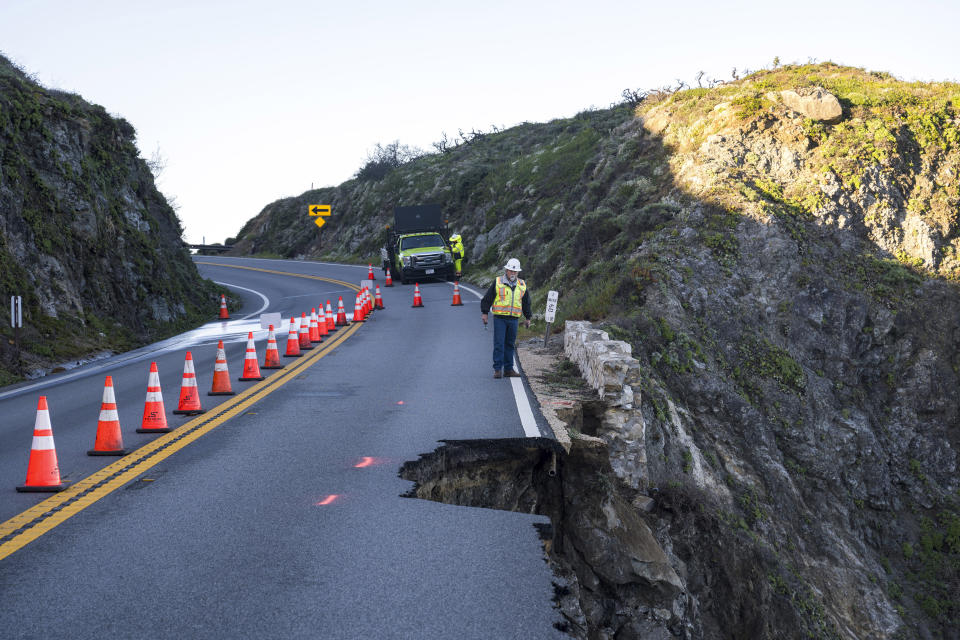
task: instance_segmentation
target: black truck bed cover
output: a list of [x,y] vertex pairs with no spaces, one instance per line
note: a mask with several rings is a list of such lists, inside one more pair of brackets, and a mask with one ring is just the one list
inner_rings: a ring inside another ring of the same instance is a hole
[[395,223],[393,233],[402,234],[435,231],[442,233],[445,227],[443,218],[442,207],[438,205],[416,205],[418,206],[397,207],[393,210]]

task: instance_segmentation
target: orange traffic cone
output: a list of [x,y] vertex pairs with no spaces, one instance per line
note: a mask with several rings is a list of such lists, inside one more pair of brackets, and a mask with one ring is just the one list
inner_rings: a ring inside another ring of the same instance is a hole
[[[148,378],[148,385],[141,428],[136,429],[136,433],[163,433],[172,431],[167,424],[158,371],[156,362],[152,362]],[[199,398],[196,403],[199,407]]]
[[264,380],[259,369],[255,346],[252,332],[248,332],[248,338],[245,355],[243,372],[238,381],[253,381]]
[[299,340],[295,317],[291,317],[289,327],[286,350],[284,357],[301,357],[301,353],[299,345]]
[[369,268],[368,273],[368,280],[376,280],[374,273],[374,271],[372,266],[373,265],[368,263]]
[[382,299],[379,285],[376,285],[375,290],[375,302],[374,309],[381,310],[385,309]]
[[267,348],[266,350],[264,363],[262,368],[267,369],[282,369],[285,365],[280,363],[280,358],[275,335],[274,325],[270,324],[269,326]]
[[211,396],[228,395],[236,395],[232,390],[223,342],[221,339],[218,344],[213,376],[213,380],[211,390],[207,394]]
[[352,321],[353,323],[363,322],[365,319],[363,315],[363,311],[361,305],[360,298],[360,293],[358,292],[355,299],[355,304]]
[[335,324],[336,327],[345,326],[348,324],[343,304],[342,295],[338,301],[338,307],[336,319]]
[[316,309],[312,307],[309,328],[309,338],[311,343],[317,343],[321,342],[321,338],[320,334]]
[[313,348],[310,338],[309,325],[309,321],[306,317],[305,313],[302,313],[299,327],[298,336],[299,346],[301,351],[310,350]]
[[112,376],[106,377],[98,423],[94,449],[88,450],[87,454],[93,456],[123,456],[126,452],[123,446],[122,437],[115,397]]
[[19,492],[56,492],[65,489],[68,484],[61,482],[53,435],[47,403],[46,396],[40,396],[39,398],[32,443],[25,484],[15,488]]
[[332,310],[331,303],[327,299],[326,304],[325,318],[328,332],[335,332],[337,329],[335,319]]
[[225,297],[222,293],[221,296],[221,301],[219,315],[219,319],[227,320],[230,319],[226,304]]
[[388,268],[386,272],[385,279],[385,287],[393,287],[393,282],[390,268]]
[[419,288],[419,284],[415,282],[415,286],[414,297],[412,307],[424,307],[422,300],[421,294]]
[[322,303],[320,305],[317,314],[317,332],[321,342],[328,336],[329,332],[327,328],[327,321]]
[[374,308],[373,300],[372,295],[369,288],[365,287],[362,292],[365,307],[364,308],[365,318],[373,312]]
[[178,405],[177,409],[173,411],[174,414],[183,415],[196,415],[206,412],[201,406],[194,366],[191,352],[187,350],[186,354],[183,374]]
[[453,296],[453,300],[451,306],[463,306],[458,281],[456,281],[454,285]]

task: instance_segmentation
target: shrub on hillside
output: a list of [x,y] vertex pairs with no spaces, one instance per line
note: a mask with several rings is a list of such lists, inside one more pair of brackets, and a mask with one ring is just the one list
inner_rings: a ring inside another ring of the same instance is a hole
[[376,144],[375,148],[369,153],[364,165],[356,172],[356,177],[361,180],[378,181],[384,178],[389,172],[398,167],[423,155],[424,150],[401,143],[397,140],[386,145]]

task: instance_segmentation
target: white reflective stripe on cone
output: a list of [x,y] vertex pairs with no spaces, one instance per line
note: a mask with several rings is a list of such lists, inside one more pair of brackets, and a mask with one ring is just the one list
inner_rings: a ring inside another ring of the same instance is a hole
[[226,362],[219,362],[219,361],[215,363],[214,371],[228,371],[228,367]]
[[193,377],[184,377],[181,387],[196,387],[197,385],[196,379]]
[[162,401],[162,395],[160,391],[148,391],[146,395],[146,402],[158,402]]
[[52,429],[48,410],[38,410],[36,415],[35,422],[35,430],[50,430]]
[[116,409],[105,409],[101,411],[99,417],[99,421],[106,422],[114,422],[119,420],[118,413]]
[[52,450],[55,448],[54,443],[54,439],[52,435],[47,435],[43,436],[33,435],[32,450]]

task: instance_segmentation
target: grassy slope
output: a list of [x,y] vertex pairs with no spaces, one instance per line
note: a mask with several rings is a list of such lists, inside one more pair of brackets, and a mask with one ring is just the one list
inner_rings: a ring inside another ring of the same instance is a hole
[[[401,166],[379,181],[354,181],[272,204],[240,233],[241,246],[279,255],[309,255],[376,263],[393,206],[437,201],[448,212],[452,228],[464,236],[468,252],[467,278],[488,283],[508,256],[520,257],[538,309],[542,309],[547,289],[561,290],[557,327],[566,319],[604,320],[616,336],[631,342],[647,373],[643,389],[650,435],[661,431],[669,440],[671,405],[681,403],[701,378],[708,377],[733,390],[776,439],[783,465],[807,501],[829,492],[858,530],[874,528],[885,540],[878,561],[884,570],[869,579],[888,593],[900,615],[942,631],[960,614],[960,517],[947,468],[928,470],[918,454],[900,454],[899,443],[885,443],[906,503],[930,499],[932,508],[873,516],[862,499],[822,480],[802,449],[780,435],[815,429],[803,400],[824,387],[838,423],[864,412],[877,424],[887,424],[898,376],[912,365],[879,339],[871,345],[884,357],[863,380],[846,374],[831,355],[815,356],[798,336],[792,300],[833,287],[851,307],[862,306],[870,317],[913,318],[918,328],[936,310],[923,283],[948,282],[944,300],[956,300],[952,282],[960,273],[957,210],[960,188],[956,83],[905,83],[884,74],[824,64],[764,70],[732,84],[650,97],[633,110],[628,104],[541,124],[525,124]],[[736,501],[716,518],[764,547],[785,554],[770,565],[769,590],[789,601],[809,633],[831,635],[815,587],[799,574],[770,514],[783,507],[761,487],[749,488],[723,472],[723,449],[710,434],[695,436],[715,474],[729,484]],[[776,143],[805,149],[805,169],[798,179],[778,180],[749,149],[729,167],[701,172],[699,151],[710,136],[725,134],[751,141],[777,135]],[[846,116],[831,127],[804,119],[787,127],[775,91],[821,85],[839,97]],[[871,196],[875,193],[901,193],[906,210],[921,217],[938,235],[932,261],[906,250],[884,250],[873,240],[883,231],[895,246],[904,233],[889,222],[891,205]],[[690,469],[690,451],[664,448],[650,464],[658,482],[684,484]],[[756,255],[764,233],[798,256],[781,262],[786,274],[764,273]],[[305,212],[309,202],[331,202],[337,215],[319,239]],[[782,278],[783,288],[765,305],[747,298],[750,281]],[[493,234],[510,220],[517,222],[510,235],[474,256],[473,241],[482,234]],[[822,186],[834,178],[841,186],[837,200],[826,197]],[[869,322],[843,339],[860,342],[872,327]],[[918,332],[916,338],[949,350],[949,343]],[[841,213],[853,218],[842,233],[832,219]],[[958,353],[942,352],[956,377]],[[649,135],[637,115],[656,127],[659,135]],[[773,321],[757,323],[761,313],[774,313]],[[816,521],[816,511],[793,516]]]

